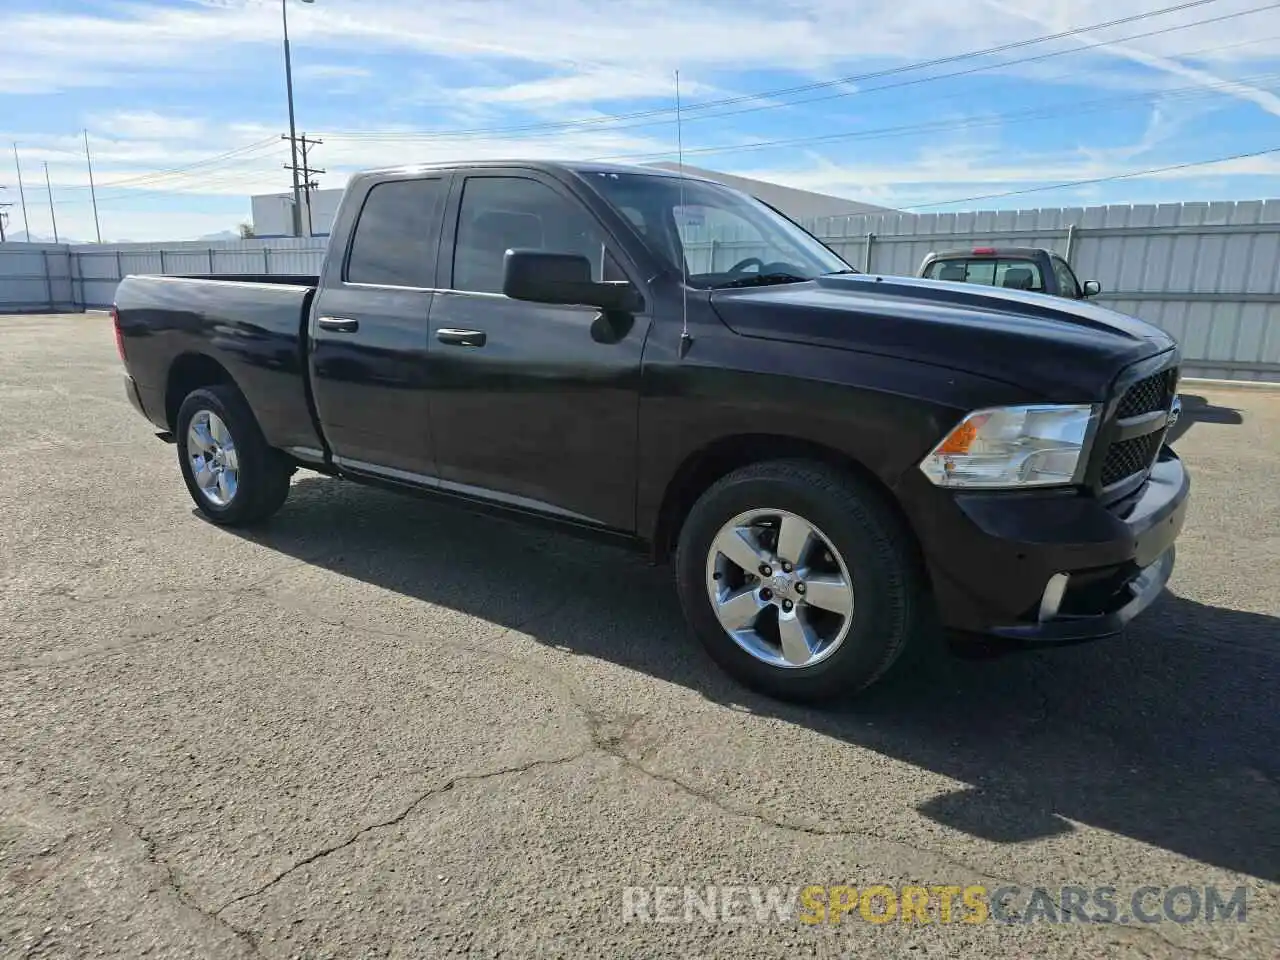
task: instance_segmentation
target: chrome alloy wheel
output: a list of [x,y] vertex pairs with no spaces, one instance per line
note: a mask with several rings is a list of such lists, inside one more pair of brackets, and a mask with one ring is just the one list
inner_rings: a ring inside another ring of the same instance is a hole
[[200,409],[190,420],[187,438],[187,454],[192,475],[203,497],[214,506],[225,507],[234,499],[238,488],[238,456],[231,433],[222,419],[214,412]]
[[846,564],[829,539],[819,529],[797,514],[777,509],[756,509],[736,516],[722,527],[710,545],[706,567],[706,587],[715,615],[729,636],[748,654],[772,666],[786,668],[810,667],[831,656],[845,640],[853,620],[854,592]]

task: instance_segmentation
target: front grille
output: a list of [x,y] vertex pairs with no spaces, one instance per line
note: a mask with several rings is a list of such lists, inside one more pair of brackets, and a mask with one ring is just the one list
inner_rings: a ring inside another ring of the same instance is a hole
[[1120,420],[1168,408],[1176,386],[1178,371],[1174,368],[1145,378],[1132,385],[1124,394],[1118,406],[1116,415]]
[[1145,435],[1114,443],[1109,447],[1103,466],[1100,481],[1104,488],[1137,473],[1145,471],[1150,467],[1163,440],[1165,430],[1161,429]]

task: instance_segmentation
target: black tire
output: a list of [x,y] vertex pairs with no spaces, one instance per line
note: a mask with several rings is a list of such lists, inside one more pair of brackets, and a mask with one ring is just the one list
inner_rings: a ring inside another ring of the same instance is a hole
[[[216,385],[195,390],[186,397],[179,410],[175,427],[176,443],[180,468],[189,493],[199,511],[213,523],[228,526],[246,526],[264,521],[280,508],[288,496],[294,465],[287,457],[267,444],[246,401],[233,385]],[[192,420],[202,411],[209,411],[220,418],[232,436],[238,461],[238,483],[234,494],[226,504],[215,504],[202,492],[193,475],[189,450],[189,430]]]
[[[878,491],[851,474],[813,461],[779,460],[746,466],[721,479],[698,499],[680,531],[675,564],[678,591],[686,617],[709,653],[727,672],[752,689],[778,699],[807,703],[852,696],[881,679],[928,628],[927,597],[913,536]],[[795,513],[819,529],[846,562],[855,595],[852,620],[842,643],[827,658],[807,667],[778,667],[765,662],[744,650],[720,625],[707,592],[707,562],[712,543],[723,525],[743,512],[771,507]]]

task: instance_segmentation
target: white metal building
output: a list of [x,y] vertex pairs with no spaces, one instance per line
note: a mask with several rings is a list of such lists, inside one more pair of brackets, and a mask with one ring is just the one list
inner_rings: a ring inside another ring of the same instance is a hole
[[[251,198],[252,210],[252,220],[255,236],[259,238],[292,237],[292,219],[293,197],[291,190],[280,193],[255,195]],[[342,188],[310,191],[310,234],[314,236],[328,236],[343,192]],[[308,208],[305,193],[301,219],[305,236],[308,219]]]
[[[750,194],[769,204],[795,220],[897,212],[890,209],[847,199],[685,165],[684,170],[691,175],[714,180]],[[292,236],[291,217],[293,198],[291,191],[251,197],[254,234],[261,239]],[[311,236],[326,236],[330,231],[343,191],[339,189],[312,190],[310,197]],[[671,163],[655,163],[654,167],[666,170],[676,170],[678,165]],[[307,221],[307,208],[304,200],[302,222],[305,228]]]

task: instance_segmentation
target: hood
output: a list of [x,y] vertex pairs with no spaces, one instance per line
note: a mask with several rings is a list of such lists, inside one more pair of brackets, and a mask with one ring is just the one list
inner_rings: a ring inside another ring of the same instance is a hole
[[1012,383],[1056,401],[1103,400],[1115,376],[1125,366],[1175,347],[1175,340],[1153,325],[1087,302],[969,284],[860,274],[827,276],[803,283],[714,291],[710,302],[725,324],[741,335],[815,344],[918,361]]

